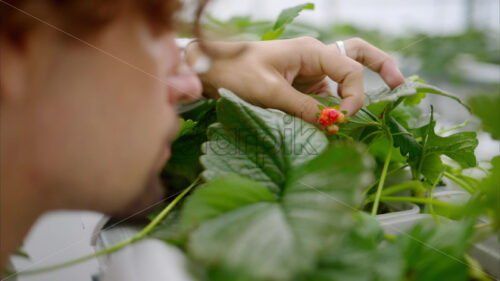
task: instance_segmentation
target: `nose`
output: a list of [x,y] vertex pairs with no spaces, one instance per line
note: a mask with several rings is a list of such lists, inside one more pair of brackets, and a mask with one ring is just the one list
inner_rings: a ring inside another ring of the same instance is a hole
[[189,68],[184,62],[180,66],[179,70],[176,74],[172,75],[167,78],[167,85],[169,97],[170,102],[176,104],[180,102],[186,102],[193,101],[200,98],[202,91],[202,84],[200,80],[196,74],[192,71]]

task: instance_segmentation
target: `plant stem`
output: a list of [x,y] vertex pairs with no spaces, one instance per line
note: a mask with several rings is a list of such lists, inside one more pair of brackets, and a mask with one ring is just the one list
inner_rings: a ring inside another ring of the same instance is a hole
[[408,182],[403,183],[395,185],[394,185],[383,190],[382,195],[390,195],[401,191],[408,190],[424,190],[424,188],[421,181],[410,181]]
[[[387,176],[391,175],[395,173],[408,167],[408,164],[401,166],[392,170],[387,173]],[[365,197],[367,193],[374,187],[379,183],[379,179],[377,179],[373,184],[364,191],[364,192]]]
[[384,239],[388,241],[393,242],[397,240],[397,237],[386,233],[384,233]]
[[342,137],[348,139],[351,143],[355,143],[354,139],[348,135],[340,132],[337,132],[336,135],[340,137]]
[[65,262],[51,266],[41,268],[37,269],[18,272],[12,274],[18,276],[33,275],[52,271],[64,268],[78,264],[97,257],[115,252],[121,249],[126,246],[136,242],[142,239],[148,235],[170,212],[183,197],[201,180],[199,176],[194,182],[181,193],[171,202],[148,224],[138,233],[132,237],[111,246],[96,253]]
[[476,230],[484,228],[492,227],[496,225],[495,224],[494,222],[487,222],[489,223],[484,223],[475,225],[474,228]]
[[468,186],[465,182],[453,175],[447,172],[442,173],[449,179],[456,183],[466,190],[468,192],[472,194],[474,191],[472,187]]
[[[422,183],[418,181],[408,181],[410,182],[406,182],[399,184],[394,185],[389,187],[382,190],[381,195],[382,196],[392,195],[393,194],[401,191],[408,190],[416,190],[423,189]],[[368,197],[365,203],[366,204],[374,201],[374,199],[375,195],[373,194],[369,197]]]
[[433,196],[434,190],[441,178],[442,178],[444,171],[440,173],[437,178],[434,182],[430,190],[429,195],[430,202],[429,206],[429,210],[435,221],[439,224],[440,222],[439,218],[436,214],[433,207]]
[[374,136],[375,135],[383,133],[383,132],[376,130],[378,131],[374,131],[363,137],[360,141],[361,142],[363,142],[370,137]]
[[403,135],[414,136],[412,134],[405,132],[400,132],[398,133],[391,134],[394,136]]
[[484,172],[486,176],[489,176],[490,174],[490,172],[486,169],[478,165],[474,168],[476,168]]
[[436,200],[429,200],[429,198],[409,197],[389,196],[381,196],[379,201],[388,202],[406,202],[422,204],[433,204],[436,206],[447,208],[454,208],[455,206],[451,204],[442,201]]
[[399,99],[391,105],[393,106],[391,106],[387,109],[385,113],[386,115],[388,114],[400,104],[404,99],[403,97],[399,97],[401,98],[397,98]]
[[385,129],[387,136],[389,140],[389,147],[384,164],[377,190],[374,202],[372,209],[371,215],[374,216],[377,214],[378,209],[381,195],[387,174],[389,164],[392,156],[392,152],[394,143],[391,133],[388,130],[386,126]]
[[463,128],[467,126],[469,124],[470,120],[466,120],[466,121],[460,124],[453,127],[447,129],[443,129],[438,132],[438,135],[441,135],[448,132],[458,129]]
[[412,166],[411,169],[412,179],[415,180],[419,180],[419,176],[416,168]]
[[[429,136],[429,130],[433,130],[435,129],[431,129],[430,126],[426,126],[426,131],[423,139],[421,139],[422,143],[422,148],[421,152],[420,159],[418,162],[417,168],[415,172],[414,178],[416,179],[420,178],[422,167],[424,161],[424,157],[426,152],[426,148]],[[433,120],[433,107],[431,104],[431,114],[429,124],[431,124],[432,124]],[[418,139],[415,141],[420,142]]]

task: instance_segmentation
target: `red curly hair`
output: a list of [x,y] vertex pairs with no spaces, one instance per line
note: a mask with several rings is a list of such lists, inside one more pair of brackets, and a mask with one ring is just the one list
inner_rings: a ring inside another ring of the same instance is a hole
[[20,41],[31,29],[42,21],[46,22],[74,35],[79,36],[90,35],[98,31],[117,16],[121,12],[128,8],[131,11],[137,11],[151,26],[155,32],[172,29],[174,29],[174,14],[181,9],[182,5],[179,0],[64,0],[2,0],[0,3],[0,31],[10,39],[16,41]]

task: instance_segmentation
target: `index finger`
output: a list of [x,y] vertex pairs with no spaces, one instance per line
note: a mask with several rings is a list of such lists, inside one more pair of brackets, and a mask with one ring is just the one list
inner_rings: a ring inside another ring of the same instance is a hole
[[403,83],[405,79],[393,58],[386,53],[374,46],[359,38],[353,38],[343,41],[346,51],[346,55],[364,65],[379,74],[389,87],[394,88]]
[[322,72],[340,85],[342,85],[342,92],[341,96],[343,100],[340,105],[340,109],[347,111],[348,114],[352,116],[363,106],[364,102],[363,66],[349,57],[347,57],[334,50],[335,46],[330,45],[321,49],[319,62]]

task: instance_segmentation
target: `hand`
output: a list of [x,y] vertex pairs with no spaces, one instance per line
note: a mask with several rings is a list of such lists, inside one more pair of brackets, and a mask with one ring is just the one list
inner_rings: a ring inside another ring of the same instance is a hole
[[[338,83],[338,93],[343,99],[340,106],[340,110],[346,110],[350,116],[354,114],[363,106],[364,97],[363,76],[363,65],[379,73],[386,83],[392,88],[396,87],[404,82],[404,78],[393,59],[387,54],[359,38],[355,38],[344,41],[347,57],[341,54],[336,44],[326,45],[313,38],[304,37],[295,39],[257,42],[218,42],[210,44],[211,48],[216,48],[217,52],[230,54],[245,46],[245,51],[237,57],[220,58],[212,60],[212,65],[209,71],[200,75],[206,93],[210,96],[216,98],[218,93],[214,89],[226,88],[234,92],[246,101],[259,106],[278,109],[302,118],[311,123],[317,123],[316,114],[319,110],[316,101],[307,94],[315,94],[324,96],[333,94],[327,76]],[[201,53],[198,43],[191,43],[186,50],[186,59],[191,65]]]

